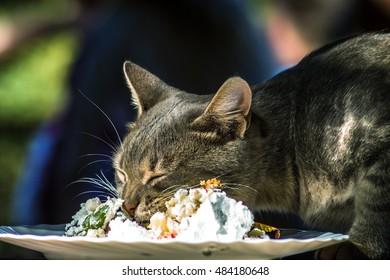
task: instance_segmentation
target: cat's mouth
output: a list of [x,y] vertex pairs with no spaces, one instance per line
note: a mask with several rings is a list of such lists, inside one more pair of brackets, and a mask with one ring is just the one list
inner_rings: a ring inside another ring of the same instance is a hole
[[163,212],[165,211],[165,207],[166,206],[162,205],[159,207],[148,207],[142,203],[141,203],[137,205],[131,204],[124,202],[122,205],[122,209],[123,211],[129,219],[134,220],[139,224],[143,226],[147,226],[150,222],[150,217],[157,212]]

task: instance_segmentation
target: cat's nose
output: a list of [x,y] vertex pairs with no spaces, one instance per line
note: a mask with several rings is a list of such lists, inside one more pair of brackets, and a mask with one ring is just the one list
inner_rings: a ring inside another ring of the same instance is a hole
[[135,214],[135,211],[138,205],[133,203],[125,202],[124,202],[122,206],[123,210],[125,210],[127,212],[129,216],[134,218]]

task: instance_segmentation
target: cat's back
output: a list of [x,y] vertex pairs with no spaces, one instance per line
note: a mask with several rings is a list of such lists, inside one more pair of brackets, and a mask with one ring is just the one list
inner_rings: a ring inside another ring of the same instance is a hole
[[[346,38],[327,45],[313,52],[306,57],[296,66],[294,71],[300,76],[300,80],[307,89],[322,87],[322,89],[311,93],[319,96],[323,94],[330,96],[333,88],[348,89],[365,85],[367,92],[374,88],[380,88],[381,85],[388,87],[390,83],[390,32],[386,33],[369,33],[353,37]],[[337,90],[334,95],[340,95]],[[302,93],[307,95],[307,90]]]
[[379,33],[362,35],[350,38],[328,45],[309,55],[287,75],[296,75],[293,97],[295,114],[294,121],[295,126],[294,135],[296,146],[302,165],[312,170],[320,170],[324,175],[343,174],[340,170],[345,170],[346,180],[351,175],[351,170],[358,170],[357,166],[368,166],[378,155],[388,150],[390,146],[390,85],[390,33]]
[[388,115],[390,121],[390,112],[387,107],[390,103],[390,33],[378,33],[374,34],[366,34],[342,40],[326,46],[312,53],[302,60],[288,75],[295,76],[296,84],[292,95],[296,105],[297,113],[307,117],[310,115],[320,123],[324,116],[332,116],[347,117],[349,113],[354,113],[356,117],[363,118],[368,114],[382,118]]
[[390,31],[385,32],[375,33],[369,33],[348,37],[327,45],[313,52],[303,59],[300,65],[306,67],[306,63],[318,63],[322,61],[331,62],[336,65],[343,65],[348,69],[377,66],[390,68]]

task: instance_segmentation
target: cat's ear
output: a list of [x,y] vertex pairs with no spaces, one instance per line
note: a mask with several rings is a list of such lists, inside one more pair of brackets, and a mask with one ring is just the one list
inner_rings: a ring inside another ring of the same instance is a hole
[[132,94],[132,98],[133,104],[137,107],[138,111],[138,117],[159,102],[160,102],[168,97],[168,93],[173,89],[157,77],[141,67],[131,62],[127,61],[124,64],[124,72],[127,82]]
[[213,132],[223,137],[227,135],[233,135],[242,139],[250,123],[250,111],[252,96],[252,92],[246,81],[238,77],[234,77],[229,79],[222,85],[213,98],[202,115],[195,120],[193,124],[196,127],[203,129],[204,131]]

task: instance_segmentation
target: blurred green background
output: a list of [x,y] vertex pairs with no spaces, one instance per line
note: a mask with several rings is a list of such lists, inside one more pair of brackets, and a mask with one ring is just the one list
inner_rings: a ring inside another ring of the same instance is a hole
[[[0,225],[11,225],[10,208],[14,187],[17,182],[22,170],[31,138],[38,127],[55,114],[60,114],[62,109],[67,102],[67,95],[68,72],[78,51],[83,22],[78,21],[87,7],[92,8],[94,4],[112,1],[94,0],[0,0],[0,192]],[[325,19],[324,26],[296,23],[292,18],[285,20],[285,10],[279,10],[272,6],[278,1],[266,0],[247,0],[248,8],[256,24],[265,25],[272,46],[281,69],[297,62],[313,48],[343,33],[329,34],[317,42],[317,35],[328,28],[328,23],[335,24],[327,15],[319,17],[318,21]],[[373,11],[385,11],[384,7],[389,8],[385,1],[355,0],[350,3],[363,3],[367,5],[341,5],[355,10],[354,17],[349,18],[352,30],[343,30],[346,32],[381,29],[388,28],[388,17],[380,16]],[[17,258],[21,255],[11,253],[15,248],[0,241],[0,258]],[[337,10],[341,20],[345,18],[335,5],[335,10],[331,7],[328,11],[332,15]],[[368,10],[366,6],[374,2],[383,4]],[[21,258],[29,258],[30,254],[23,254]]]
[[68,13],[61,13],[67,17],[77,12],[74,5],[69,5],[73,1],[59,0],[54,1],[50,0],[6,1],[2,0],[0,7],[0,202],[2,210],[0,214],[0,225],[11,224],[9,209],[14,186],[20,174],[31,137],[35,130],[44,120],[61,111],[62,106],[66,103],[66,85],[68,70],[77,49],[77,33],[69,28],[59,29],[51,34],[47,33],[42,36],[31,36],[24,40],[17,40],[13,46],[8,47],[8,38],[15,38],[15,34],[30,31],[34,28],[30,23],[38,24],[48,22],[57,17],[65,8]]

